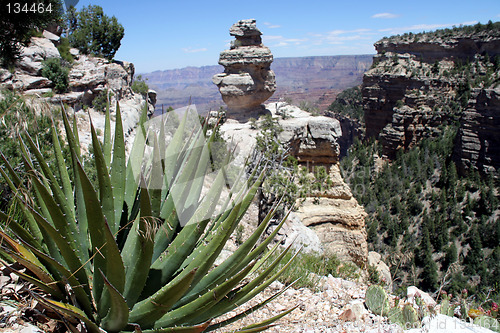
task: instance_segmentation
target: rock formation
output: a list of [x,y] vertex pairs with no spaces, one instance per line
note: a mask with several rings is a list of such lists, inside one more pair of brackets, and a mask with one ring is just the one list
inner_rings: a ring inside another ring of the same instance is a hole
[[251,117],[255,117],[264,112],[265,108],[261,104],[271,97],[276,89],[276,84],[274,72],[269,68],[274,58],[268,48],[262,45],[261,37],[261,33],[256,26],[256,20],[242,20],[234,24],[230,29],[230,35],[237,39],[231,43],[230,50],[223,51],[220,55],[219,64],[224,66],[224,73],[215,75],[212,80],[218,87],[224,101],[228,107],[228,116],[237,119],[245,120]]
[[[339,122],[335,119],[327,117],[316,117],[294,106],[280,102],[265,105],[269,111],[278,121],[283,130],[280,135],[279,139],[290,147],[290,155],[294,156],[301,165],[313,171],[316,166],[325,166],[331,181],[329,188],[324,191],[313,191],[304,198],[298,201],[297,211],[291,214],[289,220],[283,229],[284,237],[283,243],[288,244],[297,236],[295,243],[305,246],[305,251],[321,249],[327,253],[334,253],[341,261],[350,261],[365,267],[368,255],[365,226],[366,213],[353,196],[348,186],[344,181],[340,172],[339,161],[339,147],[338,140],[342,134]],[[235,141],[241,149],[242,155],[249,156],[259,130],[252,128],[250,124],[229,119],[221,126],[221,131],[226,139]],[[310,234],[310,230],[314,231],[315,235]]]
[[[340,170],[339,159],[340,149],[338,141],[342,134],[339,121],[333,118],[319,116],[315,117],[305,112],[299,113],[284,103],[275,103],[277,112],[287,114],[287,119],[280,119],[279,122],[283,129],[279,139],[283,142],[287,142],[290,148],[289,154],[297,159],[300,165],[306,167],[312,174],[316,167],[322,166],[326,167],[331,183],[324,191],[313,191],[306,195],[305,199],[299,200],[298,209],[296,213],[304,225],[316,232],[325,251],[336,255],[339,259],[351,261],[363,267],[366,263],[368,252],[366,238],[365,221],[366,213],[353,196],[348,186],[343,180]],[[282,110],[286,107],[290,110]]]
[[499,134],[497,128],[500,123],[499,104],[500,88],[497,83],[500,77],[500,71],[493,58],[500,56],[500,33],[486,30],[478,32],[468,33],[459,30],[454,32],[443,30],[435,33],[400,36],[381,40],[375,44],[378,53],[374,58],[374,66],[364,76],[362,90],[367,136],[380,138],[385,156],[392,158],[398,149],[406,149],[413,146],[423,137],[432,136],[440,131],[439,125],[458,118],[461,122],[455,149],[455,158],[461,171],[473,166],[484,172],[491,172],[500,168]]
[[493,89],[473,89],[471,95],[472,95],[461,119],[457,140],[454,149],[455,157],[462,172],[470,167],[475,166],[481,171],[492,174],[500,170],[500,136],[499,132],[500,124],[500,88]]
[[[88,118],[88,113],[90,113],[97,128],[104,126],[103,113],[93,109],[92,101],[103,92],[109,92],[111,112],[115,111],[116,101],[119,101],[125,132],[131,132],[137,123],[144,104],[148,100],[149,114],[154,113],[155,91],[150,91],[146,97],[134,92],[131,87],[134,75],[134,65],[128,62],[112,61],[101,58],[80,54],[77,49],[69,49],[75,60],[70,64],[68,92],[59,94],[52,90],[53,85],[51,81],[41,75],[44,60],[51,58],[61,58],[56,46],[59,42],[59,37],[48,32],[44,32],[45,38],[33,37],[29,46],[21,48],[21,54],[13,72],[0,68],[0,88],[14,90],[32,98],[34,105],[47,103],[59,106],[63,103],[67,105],[67,112],[76,112],[81,132],[80,140],[85,148],[90,142],[90,134]],[[77,112],[84,108],[89,112]]]

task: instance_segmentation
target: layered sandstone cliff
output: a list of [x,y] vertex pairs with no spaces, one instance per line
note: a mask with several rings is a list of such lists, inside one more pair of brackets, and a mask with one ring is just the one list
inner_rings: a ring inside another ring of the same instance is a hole
[[459,129],[455,157],[462,171],[473,166],[484,172],[494,171],[500,167],[500,155],[497,148],[500,140],[500,134],[494,129],[500,122],[499,104],[500,86],[500,68],[499,64],[500,46],[500,33],[496,30],[489,30],[483,26],[483,30],[446,30],[425,34],[399,36],[379,41],[375,45],[378,53],[374,58],[374,66],[364,75],[362,92],[365,113],[366,133],[367,137],[378,137],[383,145],[384,154],[390,158],[394,156],[397,150],[410,148],[418,142],[422,137],[431,136],[440,131],[440,126],[459,120]]
[[[342,135],[340,122],[333,118],[319,116],[315,117],[305,112],[300,113],[290,110],[285,112],[294,118],[279,119],[279,123],[283,129],[279,139],[290,147],[289,154],[298,160],[299,165],[306,168],[311,182],[318,181],[313,175],[319,167],[325,167],[328,175],[328,181],[320,190],[316,189],[307,191],[306,197],[298,200],[296,213],[303,224],[317,234],[325,252],[334,254],[342,260],[352,261],[359,265],[365,266],[368,255],[368,250],[366,238],[365,221],[366,213],[353,196],[348,185],[344,181],[340,171],[339,161],[340,147],[338,142]],[[292,108],[282,103],[276,103],[277,108]]]

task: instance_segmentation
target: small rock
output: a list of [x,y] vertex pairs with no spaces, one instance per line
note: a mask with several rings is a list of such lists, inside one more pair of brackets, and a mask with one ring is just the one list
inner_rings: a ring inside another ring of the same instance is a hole
[[414,286],[411,286],[407,288],[407,294],[408,300],[411,304],[416,305],[415,296],[419,295],[422,299],[425,305],[429,307],[435,307],[437,304],[435,300],[427,293],[421,290]]
[[60,41],[60,37],[53,33],[46,30],[43,31],[43,36],[52,42],[57,45]]

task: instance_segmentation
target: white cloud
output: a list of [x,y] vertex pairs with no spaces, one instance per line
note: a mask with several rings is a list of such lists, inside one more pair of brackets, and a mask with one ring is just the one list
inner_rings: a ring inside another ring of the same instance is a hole
[[268,22],[264,22],[264,25],[266,25],[266,27],[272,29],[276,28],[280,28],[282,26],[274,24]]
[[344,44],[346,42],[358,40],[366,40],[371,37],[368,37],[374,33],[369,29],[355,29],[353,30],[336,30],[330,31],[324,34],[309,34],[314,37],[313,45],[321,45],[325,43],[329,44],[338,45]]
[[275,35],[263,35],[263,39],[269,41],[274,40],[278,40],[283,39],[283,36]]
[[264,35],[263,38],[264,44],[266,44],[270,43],[272,44],[266,46],[273,47],[280,47],[292,45],[298,46],[309,40],[306,38],[286,38],[282,36],[276,35]]
[[478,21],[469,21],[465,22],[452,24],[420,24],[409,26],[403,27],[399,27],[377,30],[380,32],[389,33],[387,34],[394,35],[409,32],[426,31],[430,31],[438,29],[450,27],[454,26],[467,25],[473,25],[478,23]]
[[391,19],[399,17],[400,15],[395,14],[385,12],[387,13],[377,13],[370,17],[374,18],[387,19]]
[[194,53],[203,52],[207,51],[207,48],[204,48],[194,49],[190,47],[188,48],[183,48],[182,50],[186,53]]

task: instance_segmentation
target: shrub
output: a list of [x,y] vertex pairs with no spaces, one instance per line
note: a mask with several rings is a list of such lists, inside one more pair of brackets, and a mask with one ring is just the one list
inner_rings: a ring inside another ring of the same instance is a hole
[[77,12],[72,9],[68,14],[68,25],[69,32],[68,37],[71,45],[84,53],[107,58],[112,59],[119,48],[121,44],[121,40],[124,35],[124,28],[117,20],[115,16],[111,18],[103,13],[102,7],[95,5],[90,5]]
[[42,71],[42,75],[52,81],[55,91],[59,93],[67,92],[69,85],[69,79],[68,77],[69,73],[69,69],[63,65],[61,59],[55,58],[47,58],[43,63]]
[[[26,131],[31,135],[39,138],[41,154],[51,161],[52,157],[52,147],[43,143],[50,141],[50,118],[44,112],[38,116],[33,109],[27,107],[23,97],[15,94],[9,91],[2,91],[0,95],[4,96],[0,100],[0,152],[9,157],[12,165],[15,169],[22,169],[22,156],[18,148],[18,139],[17,135],[22,132]],[[0,209],[7,209],[13,193],[8,189],[8,186],[0,176]]]
[[[354,264],[347,262],[342,262],[333,254],[327,255],[325,254],[321,255],[313,252],[311,253],[297,253],[295,261],[300,262],[300,265],[292,265],[277,279],[285,285],[289,285],[293,283],[295,288],[309,288],[313,290],[318,290],[321,277],[330,275],[341,278],[354,280],[359,278],[359,268]],[[281,267],[287,263],[293,256],[290,252],[283,257],[283,262]],[[274,254],[273,257],[277,258],[280,254]]]
[[141,75],[139,75],[134,81],[131,86],[132,90],[136,93],[139,93],[146,97],[149,90],[149,88],[146,82],[143,80]]
[[75,60],[74,59],[70,52],[70,48],[69,40],[66,38],[61,38],[60,43],[57,47],[59,53],[63,59],[69,63],[71,63]]
[[113,95],[114,94],[107,89],[106,90],[102,90],[94,99],[92,102],[92,106],[96,111],[103,112],[105,111],[108,104],[108,94],[110,99]]

